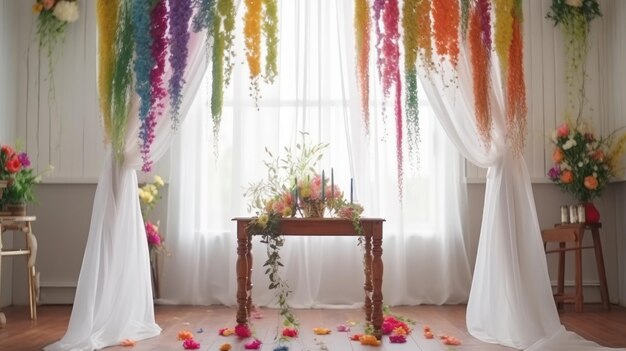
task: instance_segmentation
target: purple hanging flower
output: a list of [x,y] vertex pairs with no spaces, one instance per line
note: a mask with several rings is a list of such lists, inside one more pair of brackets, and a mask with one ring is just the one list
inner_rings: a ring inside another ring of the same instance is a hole
[[169,0],[170,6],[169,26],[170,46],[170,53],[169,62],[172,69],[172,74],[169,81],[169,88],[171,116],[173,128],[178,128],[180,108],[182,101],[182,90],[185,83],[184,75],[187,64],[188,55],[189,29],[189,22],[193,12],[191,0]]

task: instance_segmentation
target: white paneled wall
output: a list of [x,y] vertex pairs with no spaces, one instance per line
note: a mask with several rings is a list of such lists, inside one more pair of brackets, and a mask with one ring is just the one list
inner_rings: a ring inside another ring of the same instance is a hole
[[15,136],[16,108],[17,93],[16,86],[17,77],[15,68],[17,65],[17,46],[18,42],[15,29],[16,21],[13,15],[15,2],[0,1],[0,49],[0,89],[0,143],[13,143]]

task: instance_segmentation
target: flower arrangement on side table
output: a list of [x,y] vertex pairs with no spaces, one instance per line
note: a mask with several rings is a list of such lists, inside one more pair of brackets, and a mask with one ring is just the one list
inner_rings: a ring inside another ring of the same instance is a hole
[[587,124],[580,120],[574,122],[566,121],[557,127],[553,134],[551,139],[555,147],[553,154],[554,165],[548,172],[549,178],[565,192],[572,194],[578,201],[584,203],[587,210],[586,222],[598,222],[599,214],[594,213],[591,201],[600,196],[612,177],[618,175],[620,168],[620,158],[626,149],[626,132],[619,137],[615,131],[607,137],[597,138]]
[[[250,223],[248,229],[249,235],[260,236],[267,249],[267,260],[263,265],[270,281],[269,289],[276,290],[276,296],[283,325],[287,328],[298,329],[299,323],[291,311],[287,299],[291,292],[287,282],[281,277],[280,270],[281,264],[280,250],[285,240],[279,230],[281,218],[299,216],[320,218],[327,214],[333,217],[345,218],[352,221],[356,233],[360,234],[358,243],[362,243],[363,230],[359,219],[363,209],[361,205],[345,201],[343,192],[334,182],[333,170],[329,181],[323,170],[321,175],[314,171],[323,154],[323,150],[329,145],[321,143],[310,145],[306,142],[307,133],[302,133],[302,143],[296,145],[295,150],[290,147],[285,148],[286,156],[275,156],[267,149],[265,150],[270,159],[264,162],[268,172],[265,179],[250,185],[244,195],[251,200],[247,210],[254,210],[257,214]],[[286,339],[284,335],[280,339]]]
[[0,205],[13,215],[17,215],[21,216],[25,215],[25,205],[36,200],[35,191],[35,185],[41,182],[43,175],[53,170],[53,166],[49,166],[43,173],[36,174],[32,168],[28,154],[25,152],[18,152],[8,145],[2,145],[0,152],[0,181],[4,181],[6,187],[0,190]]
[[162,234],[159,231],[160,220],[155,223],[150,220],[150,214],[158,202],[162,198],[158,191],[165,185],[163,180],[160,176],[155,175],[152,182],[140,186],[138,190],[138,194],[140,201],[142,216],[143,218],[150,255],[151,272],[155,299],[160,297],[159,280],[158,255],[162,254],[167,252]]

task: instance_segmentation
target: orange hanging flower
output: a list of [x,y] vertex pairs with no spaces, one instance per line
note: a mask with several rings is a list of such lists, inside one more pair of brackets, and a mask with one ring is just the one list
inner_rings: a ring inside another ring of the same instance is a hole
[[244,17],[244,29],[246,56],[250,73],[252,95],[256,101],[258,101],[259,95],[258,81],[261,71],[261,64],[260,60],[261,54],[261,34],[262,12],[262,0],[246,0],[245,3],[247,10]]
[[355,6],[354,21],[356,50],[358,86],[360,91],[360,100],[366,134],[369,134],[369,70],[370,34],[371,23],[370,12],[370,8],[367,0],[355,0]]
[[432,7],[431,0],[419,0],[417,3],[415,22],[417,23],[417,33],[416,42],[419,52],[421,65],[429,71],[434,70],[434,64],[432,58],[432,32],[431,11]]
[[458,42],[460,15],[460,10],[458,0],[439,0],[432,3],[433,32],[434,36],[436,51],[438,55],[448,59],[454,68],[457,66],[459,53],[460,52]]
[[517,1],[514,9],[512,38],[508,58],[509,59],[508,66],[509,69],[506,82],[507,102],[506,107],[507,125],[507,137],[510,141],[514,151],[520,155],[523,151],[525,140],[527,124],[526,119],[527,112],[526,97],[523,62],[523,46],[521,22],[522,18],[521,2]]
[[483,34],[481,24],[481,16],[476,5],[471,11],[469,22],[468,37],[470,52],[472,69],[475,115],[476,122],[479,134],[486,148],[490,147],[491,139],[491,131],[493,122],[491,116],[489,96],[490,87],[488,70],[490,66],[489,59],[490,52],[486,49],[482,38]]

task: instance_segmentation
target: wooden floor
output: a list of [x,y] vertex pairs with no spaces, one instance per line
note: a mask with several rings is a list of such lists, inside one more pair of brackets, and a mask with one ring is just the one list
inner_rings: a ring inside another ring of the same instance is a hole
[[[379,347],[362,346],[358,343],[350,341],[347,334],[334,331],[336,326],[347,321],[360,322],[363,318],[361,310],[295,310],[296,315],[301,322],[300,337],[290,345],[290,351],[305,351],[328,350],[332,351],[373,350],[413,351],[458,350],[495,351],[512,349],[496,345],[482,343],[468,334],[465,324],[465,305],[449,306],[430,306],[396,307],[391,309],[393,313],[414,319],[417,323],[406,344],[390,344],[388,338],[383,339],[383,345]],[[182,343],[177,340],[178,331],[190,330],[201,345],[200,350],[218,350],[223,343],[230,343],[235,351],[244,350],[244,343],[233,336],[227,337],[218,336],[217,329],[234,326],[235,309],[231,308],[210,306],[156,306],[156,320],[163,330],[160,336],[139,342],[132,350],[183,350]],[[72,306],[39,306],[38,311],[39,320],[35,323],[29,320],[27,306],[3,308],[7,319],[7,326],[0,330],[0,350],[23,351],[41,350],[44,346],[57,340],[65,334]],[[561,321],[567,328],[586,338],[610,347],[626,347],[626,308],[614,306],[610,311],[605,311],[598,305],[585,305],[585,313],[576,313],[568,308],[561,314]],[[257,337],[264,342],[262,350],[272,351],[275,346],[274,339],[278,325],[276,311],[262,309],[262,318],[254,320],[254,329]],[[423,324],[429,325],[435,335],[450,335],[459,338],[463,344],[454,348],[445,346],[438,340],[426,340],[421,333]],[[325,336],[315,336],[312,331],[315,326],[333,329],[332,334]],[[132,348],[118,346],[106,349],[111,351],[128,350]],[[352,331],[357,333],[360,328],[357,324]]]

